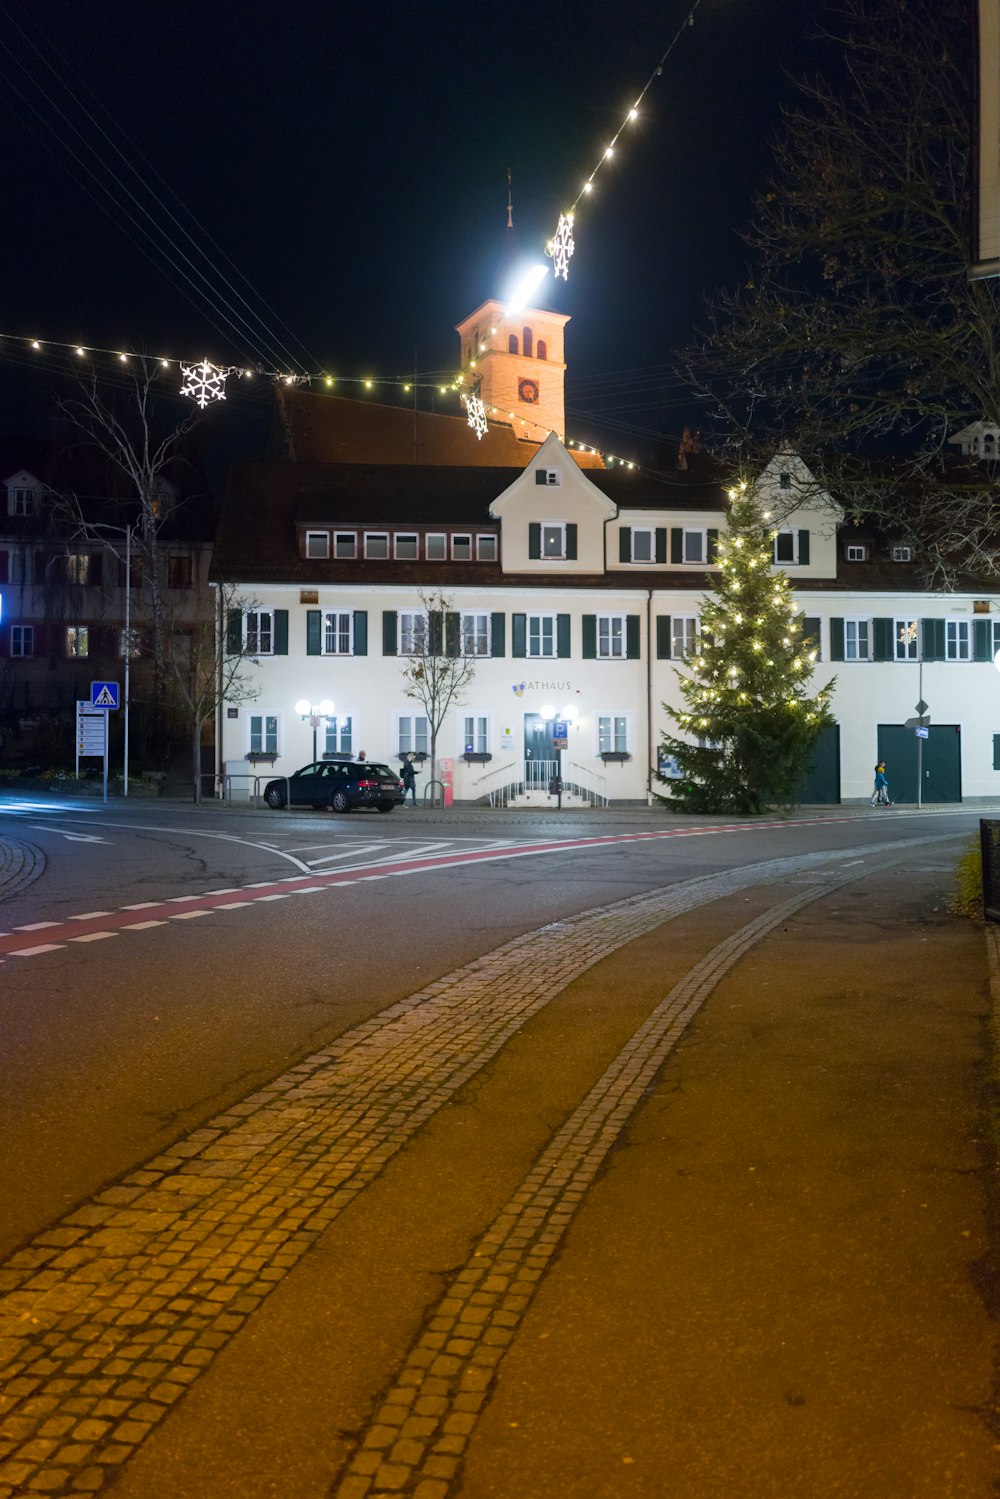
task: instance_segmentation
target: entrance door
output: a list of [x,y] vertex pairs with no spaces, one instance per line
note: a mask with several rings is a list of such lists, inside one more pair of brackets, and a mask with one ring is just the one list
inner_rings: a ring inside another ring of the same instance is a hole
[[834,805],[840,803],[840,725],[832,724],[825,727],[821,733],[814,748],[810,765],[796,798],[798,803],[809,805]]
[[529,713],[524,715],[524,753],[526,761],[537,760],[548,762],[555,759],[552,738],[551,724],[536,713]]
[[[922,766],[922,799],[924,803],[961,803],[961,738],[959,725],[930,725],[928,738],[923,741]],[[878,757],[885,762],[889,793],[893,801],[915,803],[917,799],[917,739],[913,731],[901,725],[878,725]]]

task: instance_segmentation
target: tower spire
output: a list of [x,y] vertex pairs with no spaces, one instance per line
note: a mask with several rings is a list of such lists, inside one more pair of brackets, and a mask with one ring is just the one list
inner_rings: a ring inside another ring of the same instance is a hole
[[507,172],[508,190],[507,217],[507,230],[513,230],[513,224],[512,185],[512,174],[509,167]]

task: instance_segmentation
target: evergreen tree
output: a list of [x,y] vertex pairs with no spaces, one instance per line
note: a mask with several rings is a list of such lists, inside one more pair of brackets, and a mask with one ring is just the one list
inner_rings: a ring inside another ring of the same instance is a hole
[[662,749],[675,760],[681,772],[680,779],[661,778],[669,787],[666,803],[691,811],[757,813],[772,804],[790,805],[805,775],[819,734],[833,720],[828,707],[833,681],[810,698],[806,691],[817,653],[803,639],[802,624],[785,574],[773,571],[773,521],[743,486],[730,492],[729,530],[721,535],[718,550],[720,574],[715,596],[703,600],[699,640],[686,673],[678,672],[684,708],[663,707],[685,737],[665,736]]

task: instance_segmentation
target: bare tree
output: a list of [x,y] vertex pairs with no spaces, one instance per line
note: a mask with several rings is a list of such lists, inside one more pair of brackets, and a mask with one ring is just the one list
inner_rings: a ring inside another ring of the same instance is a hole
[[994,469],[968,470],[957,477],[942,460],[948,437],[971,421],[1000,424],[1000,283],[967,275],[974,173],[972,122],[974,7],[961,0],[834,0],[827,8],[827,39],[837,54],[832,83],[817,79],[800,84],[800,104],[787,111],[772,182],[756,198],[754,223],[747,237],[755,261],[743,288],[716,298],[706,339],[689,354],[689,368],[714,405],[723,436],[752,467],[778,447],[794,447],[816,477],[818,491],[835,492],[851,517],[872,517],[897,539],[915,544],[930,580],[947,585],[961,574],[1000,575],[1000,494]]
[[416,621],[411,640],[405,642],[407,648],[402,669],[405,695],[421,704],[428,720],[432,782],[437,779],[437,741],[440,730],[451,708],[458,705],[475,676],[476,662],[473,657],[464,655],[460,615],[452,610],[453,600],[440,591],[428,593],[422,591],[418,594],[424,615]]
[[255,700],[260,691],[246,676],[247,661],[257,664],[247,651],[230,652],[225,625],[233,610],[243,614],[257,607],[256,602],[243,595],[233,585],[225,584],[219,588],[218,613],[216,619],[199,621],[189,628],[171,633],[171,646],[168,657],[174,695],[188,722],[191,733],[192,770],[195,803],[202,800],[201,749],[204,726],[215,714],[223,703],[233,706]]

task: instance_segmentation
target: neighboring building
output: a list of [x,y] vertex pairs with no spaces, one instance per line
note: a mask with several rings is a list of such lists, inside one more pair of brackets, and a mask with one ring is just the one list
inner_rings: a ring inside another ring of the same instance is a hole
[[[246,791],[254,757],[271,774],[289,773],[311,759],[312,729],[295,711],[296,701],[332,699],[336,710],[320,729],[319,754],[358,753],[389,762],[428,749],[426,718],[404,691],[400,664],[422,630],[420,593],[444,591],[452,619],[428,627],[443,649],[476,657],[476,679],[448,722],[438,748],[458,800],[475,801],[506,785],[545,785],[555,754],[542,706],[577,708],[562,761],[565,783],[616,801],[643,800],[655,786],[659,743],[668,722],[662,703],[680,704],[676,672],[698,638],[700,600],[712,586],[716,541],[726,525],[726,490],[702,454],[685,454],[686,469],[653,475],[616,468],[582,469],[554,433],[518,467],[284,461],[240,466],[230,474],[213,565],[214,582],[236,584],[254,607],[229,622],[231,644],[256,655],[257,700],[221,711],[217,740],[220,759]],[[838,677],[832,708],[839,723],[823,740],[802,800],[827,803],[869,796],[876,758],[888,760],[892,792],[901,800],[916,797],[916,704],[929,703],[928,735],[921,743],[924,801],[1000,795],[1000,683],[991,663],[1000,641],[996,594],[980,589],[946,595],[922,592],[912,551],[857,528],[843,528],[841,512],[792,455],[778,455],[757,483],[775,514],[775,563],[792,579],[808,635],[819,649],[815,684]]]
[[[99,461],[83,452],[6,438],[0,445],[0,730],[6,760],[15,762],[25,756],[64,761],[73,759],[75,704],[90,699],[92,680],[122,682],[128,649],[137,740],[142,734],[141,708],[150,698],[151,648],[150,581],[137,550],[132,554],[131,587],[126,587],[126,527],[136,519],[136,506],[115,491],[114,480]],[[190,493],[197,476],[187,464],[172,479],[163,477],[162,510],[170,516],[159,535],[165,608],[175,647],[183,650],[185,637],[198,622],[213,619],[214,595],[207,582],[216,514],[205,498]],[[74,494],[89,525],[81,529],[71,518],[64,500]],[[129,634],[126,640],[126,594],[129,607]],[[147,747],[156,760],[157,746]]]

